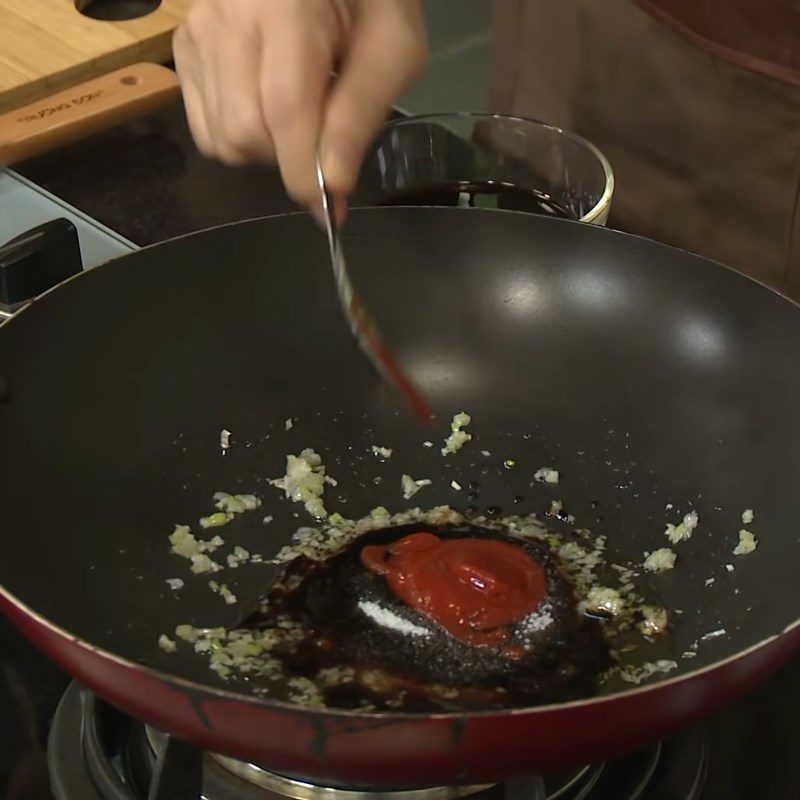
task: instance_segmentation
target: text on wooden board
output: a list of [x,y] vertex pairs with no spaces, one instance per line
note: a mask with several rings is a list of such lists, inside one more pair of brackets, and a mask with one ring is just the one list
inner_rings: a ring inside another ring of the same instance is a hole
[[105,93],[103,89],[101,89],[82,95],[61,103],[51,106],[44,107],[31,114],[18,118],[17,122],[30,122],[45,118],[80,105],[96,100]]

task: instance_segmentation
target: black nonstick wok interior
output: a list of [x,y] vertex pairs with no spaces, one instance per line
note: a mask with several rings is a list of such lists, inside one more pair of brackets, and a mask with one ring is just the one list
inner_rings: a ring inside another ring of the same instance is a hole
[[[605,534],[618,557],[641,561],[644,551],[667,545],[663,527],[696,507],[701,521],[691,541],[678,547],[678,568],[651,581],[669,609],[679,610],[674,641],[680,673],[693,670],[778,634],[799,616],[796,580],[800,502],[800,312],[788,300],[719,265],[651,242],[575,223],[483,209],[388,209],[354,211],[346,228],[346,249],[355,278],[393,348],[434,405],[439,420],[425,430],[374,374],[351,340],[335,297],[323,236],[305,215],[282,216],[224,227],[137,252],[74,280],[42,299],[0,329],[0,371],[12,392],[0,409],[0,506],[3,510],[0,584],[63,629],[121,656],[205,683],[220,684],[201,659],[160,652],[157,637],[180,623],[232,626],[243,614],[207,589],[208,576],[191,577],[187,562],[169,554],[168,537],[175,523],[192,524],[211,511],[214,491],[256,492],[265,504],[220,531],[228,543],[270,556],[311,518],[265,482],[284,473],[285,454],[314,446],[339,484],[326,492],[328,508],[356,518],[378,504],[402,511],[401,473],[434,480],[412,504],[468,506],[468,482],[480,482],[479,509],[499,505],[507,514],[540,511],[559,498],[580,525]],[[465,409],[472,415],[475,438],[458,456],[445,459],[438,452],[452,414]],[[269,566],[250,565],[223,576],[242,602],[255,598],[274,574]],[[755,508],[759,549],[747,558],[732,556],[744,508]],[[542,465],[555,465],[563,476],[557,488],[530,483]],[[704,643],[691,661],[678,657],[699,637],[722,628],[728,633]],[[392,459],[382,464],[368,451],[371,444],[394,448]],[[232,431],[231,449],[223,457],[219,444],[221,428]],[[164,582],[180,576],[188,585],[176,596]]]

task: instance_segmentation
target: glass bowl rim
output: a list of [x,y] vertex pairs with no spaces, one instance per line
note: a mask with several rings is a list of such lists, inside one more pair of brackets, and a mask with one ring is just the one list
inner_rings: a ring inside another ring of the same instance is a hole
[[515,115],[486,112],[477,112],[459,111],[457,112],[431,112],[422,114],[405,116],[387,121],[381,130],[387,130],[415,123],[447,120],[449,119],[503,120],[546,129],[552,133],[570,140],[588,151],[597,159],[604,173],[605,183],[603,192],[596,203],[579,221],[590,223],[597,219],[608,209],[615,187],[615,176],[610,163],[601,150],[589,140],[573,132],[552,124],[532,118]]

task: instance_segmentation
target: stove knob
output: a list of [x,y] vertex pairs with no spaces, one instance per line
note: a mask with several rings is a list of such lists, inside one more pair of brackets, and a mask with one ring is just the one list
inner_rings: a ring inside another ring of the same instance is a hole
[[60,218],[43,224],[16,237],[0,247],[0,305],[10,312],[71,276],[80,272],[83,268],[77,229],[68,219]]

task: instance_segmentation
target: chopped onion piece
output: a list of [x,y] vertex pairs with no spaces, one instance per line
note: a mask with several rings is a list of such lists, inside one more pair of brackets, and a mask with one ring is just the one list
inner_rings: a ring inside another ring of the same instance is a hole
[[458,452],[466,443],[472,439],[472,435],[463,429],[472,422],[470,415],[464,412],[460,412],[454,416],[451,425],[451,432],[445,441],[444,447],[441,450],[442,455],[446,456]]
[[213,495],[214,504],[217,509],[230,515],[238,514],[247,511],[254,510],[261,505],[261,500],[253,494],[240,494],[234,495],[224,492],[218,492]]
[[673,544],[690,539],[694,530],[697,526],[699,521],[698,515],[696,511],[692,511],[685,515],[682,522],[676,526],[672,524],[667,524],[665,534]]
[[201,552],[199,543],[191,532],[189,526],[183,525],[176,525],[172,534],[170,535],[169,540],[172,545],[171,552],[176,554],[185,558],[189,558],[198,552]]
[[670,548],[660,548],[646,555],[643,565],[645,570],[652,572],[663,572],[673,569],[677,558],[676,554]]
[[643,635],[650,636],[661,634],[666,631],[668,624],[668,617],[666,609],[657,606],[646,605],[641,608],[643,617],[638,626],[639,630]]
[[199,521],[200,526],[204,529],[215,527],[219,527],[227,524],[233,518],[233,514],[229,514],[225,512],[217,512],[202,518]]
[[744,529],[739,531],[739,541],[733,552],[734,555],[745,555],[751,553],[756,550],[758,543],[753,533]]
[[407,500],[414,496],[421,488],[431,485],[431,480],[427,479],[414,480],[410,475],[404,474],[401,478],[401,486],[403,497]]
[[231,605],[239,601],[237,598],[225,584],[220,584],[212,580],[208,582],[211,590],[220,595],[224,600],[226,604]]
[[298,456],[288,454],[286,462],[286,473],[283,478],[270,481],[271,485],[284,490],[286,497],[296,502],[303,502],[306,510],[317,519],[323,519],[328,515],[322,500],[326,476],[325,468],[319,455],[312,449],[308,448],[302,451]]
[[199,553],[191,556],[191,571],[195,574],[201,574],[218,571],[222,568],[221,565],[211,559],[205,553]]
[[583,604],[584,608],[590,612],[599,613],[605,612],[614,616],[618,615],[624,609],[624,602],[620,594],[617,590],[608,587],[598,586],[593,586],[590,589],[586,599]]
[[185,624],[176,626],[175,633],[177,637],[189,642],[193,642],[197,637],[197,629],[192,626]]
[[234,547],[233,553],[229,554],[226,559],[228,566],[232,568],[236,568],[241,564],[249,560],[251,555],[249,551],[238,545]]
[[184,525],[176,525],[174,532],[170,535],[169,540],[172,545],[171,552],[185,558],[190,559],[199,554],[213,552],[224,544],[224,540],[218,535],[207,541],[197,540],[191,532],[189,527]]
[[161,634],[158,640],[158,646],[164,651],[168,653],[176,652],[177,647],[175,641],[171,639],[167,636],[165,634]]
[[534,475],[534,479],[538,482],[552,484],[556,484],[559,482],[560,476],[559,472],[551,467],[541,467]]
[[620,678],[625,681],[636,685],[658,673],[667,673],[677,668],[677,664],[674,660],[662,659],[655,662],[649,662],[639,665],[628,665],[621,670],[619,674]]

